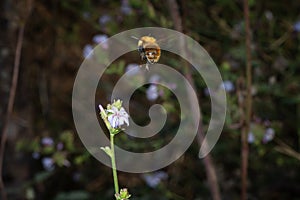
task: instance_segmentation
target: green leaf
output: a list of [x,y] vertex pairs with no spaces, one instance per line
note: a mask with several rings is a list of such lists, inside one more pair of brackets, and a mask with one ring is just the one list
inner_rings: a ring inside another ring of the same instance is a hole
[[108,131],[110,131],[110,134],[115,135],[121,132],[123,129],[117,128],[112,128]]
[[155,10],[152,5],[153,4],[148,3],[147,5],[148,11],[147,9],[149,18],[154,19],[155,19],[156,13],[155,14]]
[[122,60],[121,61],[115,64],[113,64],[108,68],[107,69],[105,72],[108,74],[114,74],[121,75],[123,73],[125,66],[125,62],[126,61]]
[[34,183],[39,183],[44,181],[50,177],[53,173],[54,172],[44,171],[43,172],[37,173],[34,178]]
[[74,133],[71,131],[65,131],[61,134],[60,139],[60,140],[64,142],[65,143],[65,147],[68,151],[72,151],[71,152],[75,150],[74,143]]
[[112,153],[110,147],[106,146],[107,147],[101,147],[101,151],[102,149],[108,156],[112,157]]
[[52,154],[55,150],[54,146],[47,146],[43,148],[42,151],[43,154]]
[[53,154],[53,159],[56,164],[60,167],[62,167],[64,165],[66,158],[66,153],[64,152],[57,152]]
[[88,159],[90,156],[91,155],[87,152],[84,153],[78,156],[74,159],[74,164],[79,165],[83,163],[87,160],[88,160]]

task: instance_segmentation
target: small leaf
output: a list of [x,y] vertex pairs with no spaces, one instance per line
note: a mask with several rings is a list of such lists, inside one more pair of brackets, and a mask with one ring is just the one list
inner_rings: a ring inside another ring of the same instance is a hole
[[110,130],[110,134],[115,135],[119,133],[123,130],[125,129],[115,128],[111,128]]
[[48,179],[53,173],[54,172],[44,171],[42,172],[40,172],[35,175],[33,179],[33,182],[36,183],[40,183]]
[[60,139],[61,141],[65,143],[65,146],[67,150],[71,152],[75,151],[74,140],[74,133],[71,131],[65,131],[61,134]]
[[61,167],[65,164],[66,158],[66,153],[64,152],[57,152],[53,154],[53,159],[58,166]]
[[110,147],[106,146],[107,147],[101,147],[101,151],[102,149],[108,156],[112,157],[112,153]]

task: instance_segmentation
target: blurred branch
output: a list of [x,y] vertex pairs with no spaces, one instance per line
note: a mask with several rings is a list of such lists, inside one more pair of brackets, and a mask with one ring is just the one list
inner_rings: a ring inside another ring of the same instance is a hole
[[211,13],[210,11],[212,19],[215,21],[224,32],[229,35],[233,32],[232,31],[230,27],[226,21],[226,20],[221,17],[219,17],[219,15],[220,9],[218,8],[214,8],[216,9],[211,10]]
[[[213,199],[214,200],[219,200],[221,199],[216,172],[215,167],[213,163],[213,159],[209,153],[207,156],[203,158],[204,165],[206,170],[206,173],[210,189]],[[182,19],[179,13],[179,9],[176,0],[168,0],[168,5],[171,16],[173,20],[175,29],[180,32],[184,32],[183,31]],[[197,141],[200,147],[203,143],[207,142],[204,139],[203,125],[201,119],[200,121],[194,122],[199,124],[199,126],[197,136]],[[194,83],[192,77],[188,64],[184,62],[183,64],[184,74],[187,79],[193,88],[196,88]],[[183,55],[187,53],[186,48],[186,44],[185,44],[183,39],[180,38],[179,40],[181,48]],[[200,119],[202,118],[201,111],[200,112]]]
[[178,5],[176,1],[177,0],[168,0],[168,5],[169,9],[174,25],[175,30],[182,32],[183,32],[182,21],[181,17],[179,13],[179,10]]
[[244,77],[239,77],[236,83],[236,92],[238,104],[238,112],[240,117],[238,122],[230,125],[229,126],[230,129],[238,129],[240,130],[244,125],[245,118],[244,115],[245,115],[244,108]]
[[0,157],[0,188],[2,199],[3,200],[7,200],[7,196],[3,179],[3,166],[5,150],[5,144],[6,146],[8,128],[10,119],[12,114],[15,98],[18,81],[20,63],[22,46],[23,45],[24,33],[26,21],[30,13],[32,8],[33,0],[28,0],[27,3],[27,12],[25,16],[20,16],[20,25],[18,33],[17,43],[15,55],[13,72],[11,88],[10,87],[9,99],[8,101],[6,117],[2,132],[1,138]]
[[291,27],[290,30],[289,30],[279,38],[270,45],[270,49],[274,50],[280,47],[282,44],[288,40],[293,30]]
[[250,130],[251,117],[252,113],[252,91],[251,93],[252,83],[251,54],[251,39],[250,41],[251,35],[250,24],[249,13],[249,9],[248,0],[243,0],[244,12],[245,25],[245,29],[246,37],[245,35],[246,49],[246,86],[247,92],[245,110],[246,117],[245,119],[245,123],[242,129],[242,138],[241,136],[242,144],[241,155],[242,159],[241,168],[241,198],[242,200],[246,200],[247,198],[247,191],[248,169],[248,159],[249,155],[248,138],[248,134]]
[[294,158],[300,161],[300,153],[297,152],[288,145],[282,141],[278,139],[275,139],[275,141],[280,145],[276,147],[275,146],[275,150],[277,150],[279,152]]

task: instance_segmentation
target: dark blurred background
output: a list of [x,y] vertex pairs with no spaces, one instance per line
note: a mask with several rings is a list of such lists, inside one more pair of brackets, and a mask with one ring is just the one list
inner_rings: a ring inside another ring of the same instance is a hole
[[[119,32],[134,28],[152,26],[174,29],[175,20],[172,14],[171,1],[107,0],[36,0],[29,3],[25,0],[2,0],[0,4],[0,121],[0,129],[4,127],[12,81],[13,69],[20,29],[24,24],[25,30],[23,35],[19,74],[13,111],[7,125],[7,140],[4,154],[3,177],[9,199],[52,199],[56,200],[71,199],[112,199],[114,194],[111,170],[90,155],[80,141],[73,124],[71,99],[73,83],[78,69],[87,55],[98,43]],[[300,72],[300,1],[265,1],[249,0],[253,75],[252,95],[253,99],[253,111],[248,139],[249,147],[249,156],[248,199],[300,199],[300,193]],[[182,23],[183,32],[201,44],[210,55],[222,74],[228,102],[226,123],[220,139],[211,153],[222,199],[239,199],[241,184],[241,131],[240,120],[243,116],[243,108],[240,104],[241,98],[245,97],[246,56],[245,51],[245,26],[242,0],[215,0],[189,1],[177,0],[178,10]],[[198,159],[199,146],[196,140],[185,154],[169,166],[156,172],[147,174],[132,174],[119,172],[120,185],[125,186],[129,189],[133,199],[145,200],[186,199],[191,200],[212,199],[211,186],[208,182],[203,160]],[[166,88],[146,85],[134,94],[131,104],[131,116],[141,125],[149,123],[148,108],[155,103],[160,103],[170,112],[167,125],[162,132],[160,137],[144,141],[135,140],[120,134],[117,138],[117,143],[122,144],[124,148],[139,151],[158,149],[173,138],[179,122],[177,101]],[[128,68],[139,64],[140,58],[137,51],[116,60],[102,78],[106,86],[99,89],[96,98],[99,103],[107,104],[114,84]],[[210,100],[205,83],[195,71],[191,71],[194,84],[197,89],[203,116],[203,128],[206,129],[210,116]],[[169,61],[180,72],[184,71],[181,65],[174,59]]]

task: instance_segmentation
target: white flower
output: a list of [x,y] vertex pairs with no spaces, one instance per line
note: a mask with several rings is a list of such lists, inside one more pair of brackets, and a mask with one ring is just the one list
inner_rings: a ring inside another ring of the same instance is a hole
[[132,64],[128,64],[126,67],[125,71],[127,76],[132,76],[136,75],[140,72],[140,68],[138,64],[134,63],[130,63]]
[[255,142],[255,137],[253,133],[251,132],[249,132],[248,137],[248,143],[249,143],[251,144]]
[[231,81],[227,80],[225,81],[224,82],[220,84],[220,87],[224,89],[226,92],[230,92],[234,91],[235,87],[233,83]]
[[45,170],[46,169],[47,171],[51,171],[55,169],[53,168],[55,168],[53,159],[49,157],[46,157],[42,159],[42,164]]
[[50,137],[43,137],[41,140],[42,145],[47,146],[52,146],[54,143],[53,139]]
[[39,159],[40,157],[40,153],[38,152],[34,152],[33,151],[32,156],[34,159]]
[[97,34],[99,35],[95,35],[93,38],[93,42],[97,44],[100,44],[103,48],[104,49],[108,49],[108,45],[107,40],[108,40],[108,36],[104,34]]
[[265,16],[267,20],[272,21],[274,17],[272,12],[269,10],[268,9],[265,13]]
[[293,27],[294,31],[299,32],[300,32],[300,21],[297,21],[294,25]]
[[122,0],[121,12],[126,15],[127,15],[131,14],[132,10],[132,9],[129,4],[128,0]]
[[110,21],[111,21],[111,17],[108,15],[102,15],[99,19],[98,21],[100,25],[104,25]]
[[129,125],[129,116],[123,107],[122,106],[119,110],[116,106],[112,105],[111,107],[112,108],[107,110],[108,114],[108,120],[110,124],[113,128],[117,128],[125,124],[126,123],[128,127]]
[[263,143],[266,143],[272,141],[275,135],[275,132],[273,128],[267,128],[264,135],[263,139]]
[[158,83],[160,79],[160,76],[155,74],[156,75],[152,75],[149,79],[149,82],[152,83]]
[[63,162],[63,165],[67,167],[70,167],[71,165],[70,160],[69,162],[66,158]]
[[149,85],[151,86],[147,89],[146,94],[148,100],[153,101],[157,99],[159,95],[158,91],[158,87],[155,85]]
[[97,44],[104,42],[108,39],[108,36],[104,34],[97,34],[99,35],[95,35],[93,38],[93,42]]
[[85,45],[85,46],[83,50],[83,54],[84,58],[90,58],[92,54],[93,50],[93,46],[89,44]]
[[166,180],[168,178],[168,174],[166,172],[162,171],[158,171],[158,172],[151,173],[142,175],[142,177],[146,183],[149,187],[154,188],[163,180]]

